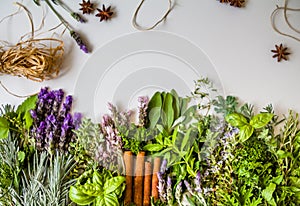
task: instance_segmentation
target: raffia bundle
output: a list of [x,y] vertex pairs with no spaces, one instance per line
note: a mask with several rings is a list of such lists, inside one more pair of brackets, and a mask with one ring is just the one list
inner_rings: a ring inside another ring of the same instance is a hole
[[62,61],[64,51],[63,46],[63,41],[58,39],[50,38],[36,39],[32,38],[24,42],[20,42],[14,46],[11,46],[6,49],[0,49],[0,74],[8,74],[16,76],[20,76],[36,81],[40,82],[44,80],[48,80],[54,78],[58,75]]

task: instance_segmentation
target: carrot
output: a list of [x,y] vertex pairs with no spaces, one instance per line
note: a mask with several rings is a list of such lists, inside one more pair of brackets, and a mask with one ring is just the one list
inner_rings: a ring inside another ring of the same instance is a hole
[[157,188],[159,180],[158,182],[158,180],[157,173],[159,172],[161,163],[161,159],[158,157],[157,156],[154,160],[153,168],[152,183],[152,191],[151,195],[156,201],[159,197],[158,188]]
[[136,163],[135,173],[134,182],[134,202],[136,206],[143,206],[143,180],[145,161],[145,152],[139,152],[137,156]]
[[151,189],[152,173],[152,166],[151,162],[147,161],[146,163],[145,161],[145,168],[144,185],[144,193],[143,202],[143,206],[150,206],[151,204],[150,199],[151,193]]
[[130,205],[131,202],[132,204],[133,186],[133,155],[131,151],[125,151],[124,154],[124,158],[126,174],[126,187],[125,192],[124,205]]

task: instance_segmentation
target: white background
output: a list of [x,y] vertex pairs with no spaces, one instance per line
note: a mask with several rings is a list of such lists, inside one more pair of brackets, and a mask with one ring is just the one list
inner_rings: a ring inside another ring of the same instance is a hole
[[[175,0],[175,6],[166,20],[151,32],[138,31],[132,26],[131,21],[134,12],[140,1],[136,0],[90,0],[100,7],[103,3],[107,6],[111,5],[115,14],[111,21],[101,22],[94,15],[84,15],[88,22],[83,25],[72,20],[65,11],[58,9],[61,13],[71,24],[76,31],[80,32],[92,50],[90,54],[84,54],[76,45],[67,32],[62,37],[65,43],[65,55],[62,69],[58,78],[40,83],[30,81],[22,78],[5,75],[0,76],[1,81],[10,91],[22,95],[37,93],[42,86],[48,86],[53,89],[63,88],[69,94],[75,94],[75,109],[84,112],[88,117],[105,111],[93,104],[94,108],[84,108],[87,101],[93,101],[96,105],[101,99],[101,93],[95,88],[94,96],[89,99],[80,99],[80,95],[76,94],[76,85],[82,71],[89,65],[95,67],[92,69],[107,69],[101,68],[102,56],[96,56],[102,48],[104,48],[128,35],[150,36],[154,33],[156,35],[160,33],[174,35],[181,39],[188,41],[200,50],[211,63],[212,68],[217,75],[223,88],[221,89],[225,94],[238,96],[242,102],[248,102],[257,106],[258,110],[270,103],[274,105],[277,112],[286,113],[289,108],[300,112],[300,42],[281,36],[273,31],[270,20],[270,15],[277,5],[283,6],[284,0],[247,0],[245,8],[238,8],[232,7],[227,4],[222,4],[215,0]],[[30,31],[30,25],[26,13],[22,12],[0,23],[0,40],[8,41],[12,43],[17,43],[22,35]],[[158,20],[168,7],[168,0],[146,0],[138,17],[138,23],[145,26],[149,26]],[[33,1],[23,0],[23,4],[32,12],[35,26],[37,29],[45,15],[43,32],[59,24],[58,18],[45,6],[45,2],[41,2],[41,7],[36,6]],[[288,61],[277,62],[270,50],[275,49],[274,45],[281,43],[288,47],[291,54]],[[9,0],[0,0],[0,19],[15,12],[18,7]],[[0,103],[19,104],[22,100],[6,93],[4,89],[0,88]],[[275,19],[280,30],[298,36],[288,28],[283,19],[283,12],[279,12]],[[287,12],[291,22],[295,27],[300,29],[300,13]],[[65,0],[64,2],[77,12],[80,7],[78,0]],[[288,0],[288,6],[295,8],[300,8],[300,0]],[[164,65],[167,60],[164,56],[156,60],[155,66]],[[116,55],[111,47],[105,56]],[[120,41],[119,45],[121,49],[129,43]],[[148,66],[136,64],[133,59],[132,65],[138,65],[137,69]],[[130,58],[128,57],[123,65],[130,65]],[[54,32],[46,32],[43,36],[52,36]],[[63,27],[54,31],[58,34],[62,33]],[[184,45],[179,45],[184,52],[188,52]],[[116,89],[111,91],[109,86],[106,92],[116,93]],[[141,53],[147,60],[149,53]],[[85,92],[83,84],[78,91]],[[106,96],[103,101],[113,101]],[[100,59],[96,62],[91,63],[91,59]],[[142,42],[133,42],[138,46]],[[175,60],[169,64],[174,66]],[[88,74],[92,77],[93,73]]]

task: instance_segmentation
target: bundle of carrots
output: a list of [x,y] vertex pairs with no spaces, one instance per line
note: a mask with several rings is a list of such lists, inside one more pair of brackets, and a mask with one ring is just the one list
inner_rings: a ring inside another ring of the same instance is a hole
[[158,199],[158,188],[157,190],[158,183],[157,172],[159,172],[161,161],[158,157],[153,160],[151,159],[145,159],[145,152],[142,151],[137,154],[137,156],[134,156],[131,151],[126,151],[124,154],[124,158],[126,173],[126,187],[125,194],[124,205],[130,205],[130,203],[134,203],[137,206],[151,206],[150,198]]

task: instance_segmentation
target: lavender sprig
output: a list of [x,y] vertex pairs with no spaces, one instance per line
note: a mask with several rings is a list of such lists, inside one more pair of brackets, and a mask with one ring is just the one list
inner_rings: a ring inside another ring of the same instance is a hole
[[146,96],[142,96],[138,98],[139,106],[138,104],[139,116],[139,125],[140,127],[144,127],[146,123],[147,111],[149,100],[150,99]]
[[168,205],[171,206],[173,205],[173,201],[172,186],[172,180],[170,176],[168,174],[167,181],[166,196]]
[[180,206],[182,205],[181,200],[182,202],[182,190],[183,192],[182,185],[182,181],[180,181],[176,187],[175,192],[175,198],[177,202]]
[[160,172],[158,172],[157,175],[159,182],[158,181],[158,186],[157,186],[159,194],[160,200],[164,203],[168,202],[167,201],[166,187],[164,177],[163,179],[163,174]]
[[[71,37],[75,40],[78,45],[83,52],[88,53],[88,48],[84,42],[83,41],[79,34],[72,29],[70,25],[60,14],[53,6],[49,0],[44,0],[47,4],[49,7],[54,13],[65,27],[66,27],[66,29],[70,31],[70,33]],[[71,12],[71,15],[77,20],[81,22],[84,22],[84,19],[81,18],[80,15],[73,12]],[[60,5],[64,8],[62,5],[64,5],[66,10],[66,5],[64,4],[59,0],[54,0],[54,2]]]

